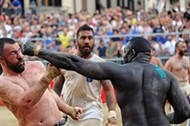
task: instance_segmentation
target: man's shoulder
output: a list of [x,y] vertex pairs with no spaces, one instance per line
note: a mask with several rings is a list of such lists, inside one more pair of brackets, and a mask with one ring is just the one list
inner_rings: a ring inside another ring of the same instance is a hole
[[93,55],[91,59],[90,60],[98,62],[102,62],[106,60],[102,58],[94,53],[93,54]]
[[44,68],[46,66],[40,61],[27,61],[26,63],[26,67],[35,68]]
[[184,56],[185,59],[188,60],[189,60],[189,57],[188,56]]
[[172,62],[176,60],[176,56],[174,55],[170,57],[169,57],[167,61],[165,62]]
[[10,77],[1,75],[0,78],[0,90],[6,88],[4,87],[8,87],[8,84],[12,83],[11,82],[11,78]]
[[0,86],[2,81],[3,83],[5,80],[8,81],[7,77],[2,75],[0,75]]

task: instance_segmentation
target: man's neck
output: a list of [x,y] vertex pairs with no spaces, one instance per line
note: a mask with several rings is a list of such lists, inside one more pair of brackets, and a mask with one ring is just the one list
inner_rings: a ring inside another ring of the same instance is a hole
[[149,63],[150,61],[150,56],[149,56],[146,54],[142,53],[138,53],[136,57],[134,58],[132,62],[136,62],[145,63]]
[[2,76],[15,76],[20,77],[22,75],[19,73],[14,72],[10,71],[12,72],[4,72],[3,71]]
[[77,51],[77,55],[85,59],[88,59],[92,57],[93,55],[93,53],[91,53],[88,55],[83,55],[82,53],[78,52]]
[[176,58],[179,59],[183,59],[184,56],[182,56],[178,54],[176,54]]
[[18,73],[9,68],[7,65],[2,65],[2,74],[0,75],[5,76],[16,76],[20,77],[21,75],[21,73]]

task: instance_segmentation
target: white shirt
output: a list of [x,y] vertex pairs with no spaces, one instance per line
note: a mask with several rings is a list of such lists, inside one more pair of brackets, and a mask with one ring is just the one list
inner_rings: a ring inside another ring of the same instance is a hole
[[176,42],[172,40],[171,41],[167,41],[164,45],[164,49],[168,49],[168,51],[169,55],[173,55],[175,52],[175,46]]
[[[82,118],[79,120],[83,120],[91,118],[95,118],[100,120],[103,121],[102,107],[101,94],[102,89],[102,85],[100,81],[85,77],[84,76],[77,73],[78,72],[70,71],[64,71],[64,74],[65,80],[61,94],[63,97],[64,102],[72,106],[78,106],[84,108],[84,112]],[[93,56],[88,60],[99,62],[104,61],[104,60],[95,54],[93,54]]]

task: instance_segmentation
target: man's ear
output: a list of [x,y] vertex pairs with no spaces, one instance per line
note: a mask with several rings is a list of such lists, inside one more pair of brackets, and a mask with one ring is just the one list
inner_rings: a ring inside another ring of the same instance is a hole
[[0,64],[4,62],[4,59],[1,55],[0,58]]
[[136,52],[133,48],[131,51],[131,57],[135,58],[134,57],[136,56]]
[[1,57],[0,55],[0,61],[4,60],[3,59],[2,55]]

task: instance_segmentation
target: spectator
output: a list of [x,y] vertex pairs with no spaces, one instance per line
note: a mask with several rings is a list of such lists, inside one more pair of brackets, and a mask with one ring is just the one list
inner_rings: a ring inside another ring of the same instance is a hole
[[68,28],[64,28],[63,33],[59,35],[59,38],[62,44],[62,48],[67,48],[68,44],[69,44],[70,36],[68,34]]
[[22,11],[22,6],[20,0],[13,0],[12,3],[13,8],[15,16],[16,15],[21,15]]
[[35,0],[31,0],[30,5],[31,13],[35,15],[37,14],[37,5]]
[[169,34],[168,39],[164,45],[164,49],[165,55],[171,56],[172,55],[175,53],[175,46],[176,42],[177,41],[173,40],[173,36],[171,34],[170,36]]
[[[155,34],[156,33],[167,33],[179,31],[181,32],[189,30],[188,23],[183,15],[183,13],[175,11],[170,15],[164,11],[162,13],[158,14],[154,12],[154,7],[146,11],[141,8],[140,13],[140,17],[136,15],[133,11],[127,9],[123,9],[123,10],[119,7],[115,8],[106,8],[102,14],[97,10],[93,16],[91,16],[84,10],[78,13],[72,14],[67,15],[69,16],[64,16],[60,13],[56,16],[53,11],[49,16],[46,11],[39,15],[34,15],[27,13],[21,18],[16,15],[11,16],[11,11],[6,11],[9,13],[3,13],[0,17],[5,24],[6,24],[5,28],[1,29],[2,33],[5,35],[7,34],[8,37],[14,37],[13,32],[17,31],[21,31],[23,36],[24,41],[30,40],[32,38],[39,38],[47,37],[47,31],[50,37],[58,35],[60,40],[67,40],[62,42],[62,51],[68,47],[69,39],[75,35],[76,29],[85,23],[88,23],[94,30],[96,35],[101,36],[108,35],[108,37],[104,37],[102,38],[105,43],[106,48],[107,47],[110,39],[113,39],[113,41],[121,41],[122,38],[122,44],[126,44],[124,43],[132,37],[125,35],[132,34],[136,35],[147,34],[151,34],[153,30]],[[161,36],[159,35],[155,40],[164,44],[167,40],[167,36]],[[2,0],[6,9],[10,10],[12,7],[10,0]],[[144,36],[149,40],[153,39],[151,35]],[[172,5],[170,10],[174,11]],[[95,42],[95,47],[99,46]],[[113,33],[114,28],[117,32]],[[113,37],[113,34],[117,36],[118,37]],[[122,14],[125,15],[122,19]],[[15,0],[19,2],[21,0]],[[31,0],[31,4],[32,2],[35,0]],[[187,36],[183,39],[188,38]],[[65,36],[63,31],[65,31]],[[160,52],[163,54],[165,52]]]
[[10,0],[2,0],[2,13],[3,13],[8,16],[10,17],[11,15],[11,11],[12,5]]
[[112,58],[116,56],[117,52],[117,44],[115,43],[111,40],[109,41],[109,45],[106,49],[106,57],[108,58]]
[[99,43],[99,45],[97,49],[96,54],[101,57],[104,57],[105,59],[106,55],[106,48],[103,40],[101,39]]

